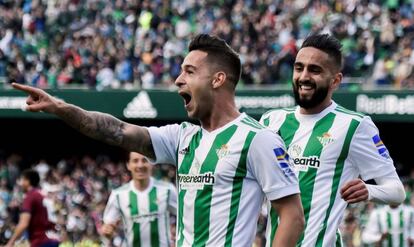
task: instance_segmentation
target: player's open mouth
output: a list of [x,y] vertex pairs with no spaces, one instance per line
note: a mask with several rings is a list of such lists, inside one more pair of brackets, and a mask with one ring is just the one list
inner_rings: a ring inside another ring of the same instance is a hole
[[180,92],[179,94],[184,100],[185,106],[188,106],[191,101],[192,98],[191,95],[185,92]]
[[316,85],[307,83],[299,83],[299,89],[302,90],[307,91],[312,90],[316,88]]

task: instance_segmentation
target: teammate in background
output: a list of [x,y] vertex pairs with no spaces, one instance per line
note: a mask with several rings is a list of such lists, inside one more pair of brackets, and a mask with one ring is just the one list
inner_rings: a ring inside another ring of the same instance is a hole
[[400,247],[410,247],[414,246],[414,208],[408,205],[401,204],[399,205],[391,204],[389,205],[380,207],[373,210],[370,215],[366,226],[362,234],[362,241],[366,244],[375,244],[375,246]]
[[177,193],[173,184],[156,180],[151,177],[152,171],[152,166],[143,155],[130,151],[127,163],[127,168],[130,172],[132,176],[132,180],[128,183],[112,191],[105,209],[103,219],[104,223],[100,232],[107,238],[112,239],[120,221],[122,221],[126,242],[123,246],[141,246],[164,247],[169,247],[171,243],[170,228],[170,214],[176,215],[177,205]]
[[[398,176],[388,151],[379,136],[378,130],[370,118],[359,113],[348,110],[336,104],[332,99],[333,92],[340,84],[342,79],[341,68],[342,57],[341,52],[341,45],[337,39],[327,34],[316,34],[308,37],[303,43],[298,53],[294,64],[293,79],[293,93],[298,106],[294,108],[274,110],[269,111],[262,116],[261,123],[278,132],[286,144],[291,163],[297,172],[300,184],[301,198],[305,216],[305,230],[296,246],[331,246],[340,245],[340,235],[338,229],[342,217],[347,204],[368,200],[385,203],[401,203],[404,199],[405,195],[403,186]],[[268,226],[268,239],[272,237],[278,227],[276,212],[271,208]],[[368,185],[363,181],[374,179],[378,185]]]
[[88,136],[143,154],[157,163],[170,163],[177,164],[179,192],[178,198],[177,239],[177,246],[251,246],[254,239],[258,216],[264,195],[271,201],[272,206],[280,217],[279,227],[274,239],[274,246],[293,247],[303,229],[303,211],[301,206],[297,179],[286,160],[283,142],[277,134],[265,128],[250,117],[239,112],[235,104],[235,89],[241,73],[241,63],[238,55],[223,40],[206,34],[195,36],[189,46],[189,52],[182,65],[182,71],[175,83],[182,98],[189,117],[200,120],[201,126],[186,123],[165,126],[160,128],[153,127],[147,128],[126,123],[106,114],[87,111],[53,97],[39,89],[14,83],[14,87],[29,94],[27,110],[36,112],[42,111],[54,114],[76,129]]
[[21,208],[21,212],[18,224],[15,229],[14,233],[5,247],[12,247],[25,231],[28,230],[29,239],[31,247],[55,247],[59,246],[59,242],[51,237],[53,233],[56,237],[55,225],[48,220],[48,213],[46,208],[43,203],[44,197],[38,188],[40,180],[39,174],[33,170],[24,170],[21,176],[21,187],[26,194]]

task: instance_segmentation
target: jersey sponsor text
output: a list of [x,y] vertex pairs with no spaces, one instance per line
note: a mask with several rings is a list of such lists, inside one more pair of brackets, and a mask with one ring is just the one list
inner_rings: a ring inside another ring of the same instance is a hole
[[201,190],[203,189],[205,185],[213,185],[215,182],[215,178],[213,172],[209,172],[207,173],[195,175],[191,174],[181,174],[179,175],[179,179],[180,189],[185,189],[183,190],[192,189]]
[[311,156],[309,157],[300,157],[294,158],[292,159],[296,169],[299,171],[308,171],[309,168],[319,168],[320,166],[320,161],[319,157],[315,156]]

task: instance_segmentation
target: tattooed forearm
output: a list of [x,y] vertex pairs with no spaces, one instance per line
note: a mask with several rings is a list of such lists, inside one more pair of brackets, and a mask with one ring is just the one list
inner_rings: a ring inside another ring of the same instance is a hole
[[87,136],[104,142],[113,145],[119,146],[127,150],[138,152],[150,158],[154,158],[155,156],[150,137],[148,131],[144,128],[124,122],[108,114],[97,112],[86,111],[76,106],[61,102],[55,114],[63,120],[69,125]]
[[123,136],[123,127],[125,123],[107,114],[95,112],[86,111],[80,108],[73,105],[64,104],[66,105],[60,107],[60,111],[57,112],[57,115],[69,125],[84,134],[92,138],[108,143],[108,144],[120,146],[122,144]]

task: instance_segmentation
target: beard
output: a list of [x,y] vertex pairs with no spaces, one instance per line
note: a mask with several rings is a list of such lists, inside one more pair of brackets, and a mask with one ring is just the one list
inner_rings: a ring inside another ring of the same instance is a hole
[[[329,90],[328,86],[317,86],[314,82],[307,80],[309,81],[295,81],[293,84],[293,91],[296,103],[297,104],[301,107],[305,109],[310,109],[316,107],[326,99]],[[307,85],[311,85],[314,89],[314,93],[308,98],[301,97],[299,93],[300,84]]]

